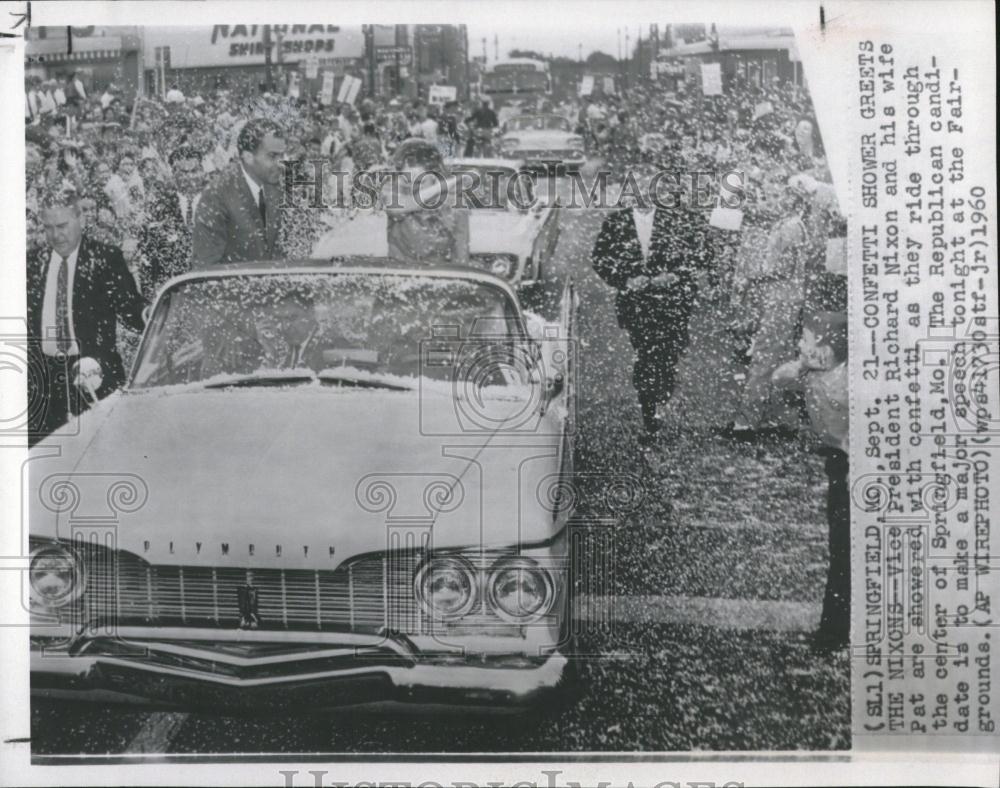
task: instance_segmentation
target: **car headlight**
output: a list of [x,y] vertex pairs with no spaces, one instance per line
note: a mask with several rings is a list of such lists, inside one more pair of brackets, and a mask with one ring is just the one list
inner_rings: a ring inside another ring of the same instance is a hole
[[551,574],[528,558],[504,559],[492,572],[487,585],[489,603],[501,617],[513,623],[525,623],[544,615],[550,608],[554,600],[555,587]]
[[582,150],[584,147],[584,141],[582,137],[577,136],[568,138],[567,143],[568,147],[573,149]]
[[48,608],[61,608],[76,600],[84,590],[85,580],[83,565],[72,552],[56,543],[38,548],[32,552],[29,567],[29,582],[33,601],[40,606]]
[[517,267],[517,258],[512,255],[483,255],[476,258],[477,261],[483,268],[499,278],[509,279],[516,273]]
[[476,600],[477,583],[475,571],[467,561],[458,557],[442,557],[429,560],[418,572],[415,578],[415,590],[418,600],[427,614],[434,619],[452,619],[462,617],[471,610]]
[[503,138],[500,143],[500,149],[505,152],[511,152],[517,149],[520,143],[519,139],[513,138]]

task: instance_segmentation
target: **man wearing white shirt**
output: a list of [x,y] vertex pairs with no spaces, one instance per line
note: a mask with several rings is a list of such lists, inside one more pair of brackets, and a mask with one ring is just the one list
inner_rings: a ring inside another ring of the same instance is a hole
[[634,194],[638,196],[638,205],[613,212],[604,221],[593,250],[592,263],[598,275],[617,291],[616,308],[619,327],[625,329],[636,352],[632,381],[639,400],[644,430],[639,439],[642,446],[655,442],[662,423],[656,408],[671,398],[676,381],[676,367],[688,343],[688,326],[700,280],[712,269],[714,262],[714,241],[704,214],[690,206],[688,198],[675,194],[669,200],[652,197],[650,174],[639,179],[642,185]]
[[140,332],[143,327],[142,312],[144,305],[120,249],[97,242],[84,236],[82,215],[75,191],[64,190],[43,198],[41,215],[46,241],[45,246],[28,256],[27,267],[30,374],[29,379],[29,401],[33,406],[29,412],[29,443],[33,443],[56,429],[80,409],[79,396],[69,376],[73,363],[86,356],[95,359],[101,366],[103,381],[96,393],[97,399],[106,396],[124,383],[125,371],[117,346],[117,325],[118,321]]
[[424,139],[435,145],[437,141],[438,131],[438,125],[436,121],[428,116],[428,109],[425,104],[419,103],[415,106],[416,112],[416,117],[414,121],[410,126],[410,136]]
[[192,244],[192,258],[195,265],[278,259],[283,256],[280,244],[281,235],[284,171],[282,163],[286,154],[285,131],[273,121],[265,118],[254,118],[243,127],[237,139],[239,161],[225,171],[216,175],[213,181],[204,191],[195,216]]
[[41,108],[37,77],[32,77],[28,79],[28,84],[26,92],[26,101],[25,114],[26,120],[32,123],[38,123],[41,116],[40,110]]
[[77,72],[74,72],[72,83],[77,96],[81,101],[86,100],[87,94],[82,81]]
[[51,116],[55,114],[57,110],[57,104],[52,91],[53,85],[51,82],[44,82],[41,90],[38,94],[39,102],[39,113],[43,116]]
[[147,199],[148,211],[147,220],[139,233],[139,276],[142,293],[147,300],[152,300],[158,290],[167,280],[190,270],[191,246],[195,216],[200,203],[204,177],[199,158],[199,151],[190,147],[180,147],[171,152],[168,160],[172,177]]

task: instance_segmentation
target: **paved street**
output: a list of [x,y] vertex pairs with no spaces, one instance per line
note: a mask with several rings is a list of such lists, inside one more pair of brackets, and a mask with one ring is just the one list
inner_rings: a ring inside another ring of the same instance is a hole
[[[589,255],[602,218],[596,211],[566,211],[551,278],[572,274],[580,295],[577,467],[582,487],[602,484],[602,474],[628,474],[639,480],[645,495],[640,506],[615,524],[613,572],[600,593],[579,599],[575,614],[584,632],[580,651],[592,655],[578,664],[573,701],[530,718],[432,720],[347,713],[316,714],[306,707],[284,717],[223,718],[204,714],[170,714],[38,701],[33,706],[32,747],[34,754],[171,752],[188,753],[264,752],[297,753],[662,750],[823,749],[849,747],[849,679],[847,654],[815,654],[805,637],[816,624],[825,574],[826,538],[823,505],[826,483],[820,459],[811,454],[806,440],[759,446],[738,445],[710,434],[710,427],[725,424],[737,390],[735,363],[716,315],[705,308],[692,323],[692,344],[682,365],[680,389],[667,414],[667,429],[659,446],[644,454],[637,449],[638,406],[629,381],[633,350],[614,320],[613,295],[590,270]],[[603,620],[610,609],[612,626],[586,626]]]

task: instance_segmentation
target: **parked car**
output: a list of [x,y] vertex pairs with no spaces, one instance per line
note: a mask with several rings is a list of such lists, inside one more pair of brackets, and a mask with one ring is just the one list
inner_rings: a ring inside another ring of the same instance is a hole
[[530,167],[553,167],[579,171],[585,161],[584,138],[575,132],[569,119],[555,114],[526,114],[513,117],[502,123],[500,145],[501,155],[508,158],[521,159]]
[[[567,665],[570,600],[567,524],[573,503],[556,494],[572,465],[573,377],[570,343],[573,296],[568,286],[559,323],[541,326],[522,310],[512,286],[495,275],[468,269],[406,269],[385,260],[355,258],[333,263],[242,264],[189,273],[169,281],[157,296],[127,385],[36,445],[29,466],[31,559],[25,588],[32,615],[32,691],[38,695],[216,709],[353,705],[390,702],[515,707],[540,701],[561,686]],[[73,376],[86,392],[99,384],[100,368],[85,358]]]

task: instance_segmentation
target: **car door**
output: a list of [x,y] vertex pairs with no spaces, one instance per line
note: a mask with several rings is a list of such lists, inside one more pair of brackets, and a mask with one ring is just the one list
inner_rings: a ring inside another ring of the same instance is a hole
[[558,195],[547,195],[545,203],[539,202],[532,210],[537,229],[532,246],[531,253],[535,271],[534,278],[541,281],[548,262],[554,253],[560,230],[560,207]]
[[573,279],[568,277],[561,293],[557,322],[545,324],[544,337],[540,343],[542,369],[548,390],[542,405],[542,411],[547,414],[560,431],[560,476],[571,479],[574,465],[574,439],[576,427],[576,375],[578,347],[575,334],[577,301]]

